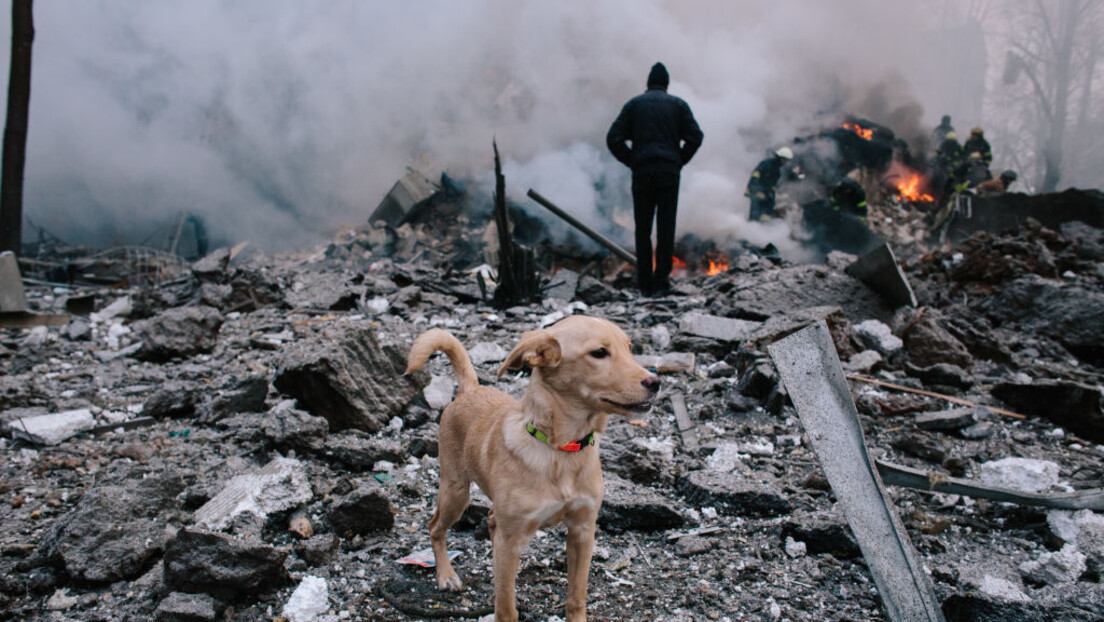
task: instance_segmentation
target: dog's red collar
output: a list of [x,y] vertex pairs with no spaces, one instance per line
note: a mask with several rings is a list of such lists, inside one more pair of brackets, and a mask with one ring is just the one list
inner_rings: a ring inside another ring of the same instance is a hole
[[[576,441],[557,447],[558,450],[572,452],[577,452],[590,445],[594,444],[595,440],[593,430],[585,437]],[[530,435],[546,444],[551,444],[547,435],[536,427],[531,421],[526,424],[526,429]]]

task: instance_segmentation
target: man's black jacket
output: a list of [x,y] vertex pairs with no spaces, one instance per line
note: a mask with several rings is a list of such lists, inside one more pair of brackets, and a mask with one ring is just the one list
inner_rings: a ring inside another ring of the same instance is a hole
[[[632,169],[635,174],[658,173],[679,173],[682,167],[689,162],[702,143],[703,134],[686,102],[660,88],[649,88],[646,92],[631,99],[624,106],[607,133],[607,145],[613,156]],[[630,140],[632,144],[631,148],[626,144]]]

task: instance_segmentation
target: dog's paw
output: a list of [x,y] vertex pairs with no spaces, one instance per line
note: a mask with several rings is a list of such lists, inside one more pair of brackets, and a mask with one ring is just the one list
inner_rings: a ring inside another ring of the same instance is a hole
[[439,590],[443,591],[458,592],[463,590],[463,585],[458,576],[453,572],[450,576],[438,576],[438,584]]

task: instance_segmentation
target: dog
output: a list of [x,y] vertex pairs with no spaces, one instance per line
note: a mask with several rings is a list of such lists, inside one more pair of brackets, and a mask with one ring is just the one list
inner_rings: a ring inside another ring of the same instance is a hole
[[438,588],[449,592],[463,589],[447,554],[446,533],[468,507],[470,484],[474,480],[493,502],[489,522],[492,543],[496,622],[512,622],[518,619],[515,584],[521,554],[537,530],[563,521],[567,526],[567,622],[585,622],[587,584],[603,487],[598,444],[610,415],[639,416],[649,411],[659,390],[660,379],[633,360],[628,335],[605,319],[576,315],[564,319],[547,328],[525,332],[498,370],[498,375],[527,366],[532,370],[529,385],[520,401],[479,383],[475,368],[460,341],[446,330],[432,329],[417,337],[409,353],[407,373],[422,369],[431,355],[439,350],[447,355],[459,382],[456,397],[442,412],[439,428],[440,477],[437,507],[429,524]]

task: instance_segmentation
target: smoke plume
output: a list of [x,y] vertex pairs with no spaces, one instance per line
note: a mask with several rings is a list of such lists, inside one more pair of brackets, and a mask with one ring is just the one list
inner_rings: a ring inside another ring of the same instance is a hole
[[92,0],[35,4],[36,31],[24,211],[33,223],[68,241],[100,245],[140,241],[190,211],[202,215],[216,241],[247,240],[274,252],[321,240],[343,225],[362,223],[414,157],[428,152],[454,177],[488,180],[494,139],[503,155],[510,199],[525,206],[530,186],[604,232],[624,230],[604,207],[629,208],[629,172],[605,151],[604,134],[624,102],[643,90],[650,65],[662,60],[671,72],[670,92],[689,102],[706,136],[700,152],[683,172],[679,231],[706,236],[738,236],[759,244],[787,239],[788,230],[746,223],[747,202],[742,193],[751,169],[767,152],[811,128],[824,110],[860,107],[874,85],[893,85],[889,100],[916,101],[907,79],[924,55],[914,47],[919,27],[908,3],[867,0],[759,2],[747,0],[598,0],[588,3],[487,0],[422,2],[254,0],[248,1]]

